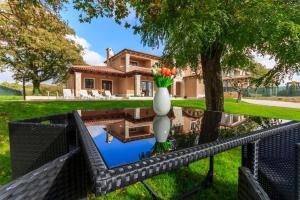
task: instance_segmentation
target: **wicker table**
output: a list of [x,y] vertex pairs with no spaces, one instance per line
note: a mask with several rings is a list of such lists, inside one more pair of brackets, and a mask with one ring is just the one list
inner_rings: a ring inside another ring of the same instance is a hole
[[[205,112],[199,109],[174,107],[167,116],[156,116],[151,108],[138,108],[99,110],[83,110],[65,114],[31,119],[10,123],[9,127],[12,168],[12,173],[15,180],[0,189],[0,199],[78,199],[86,197],[90,193],[101,195],[137,182],[142,182],[154,198],[159,198],[150,186],[146,183],[146,179],[162,173],[177,169],[204,158],[210,158],[210,166],[205,180],[198,188],[177,198],[183,198],[195,193],[199,188],[208,187],[213,183],[214,155],[239,146],[243,146],[243,153],[247,156],[252,158],[256,151],[253,151],[253,142],[300,126],[299,122],[216,112]],[[249,166],[250,170],[255,173],[255,159],[243,159],[244,166]]]
[[115,190],[137,182],[142,182],[155,199],[160,199],[153,189],[146,183],[146,179],[159,174],[180,168],[198,160],[208,157],[210,158],[210,164],[206,179],[194,190],[175,198],[181,199],[193,194],[203,187],[208,187],[213,183],[214,155],[236,147],[248,144],[262,138],[275,134],[282,129],[286,129],[299,123],[284,120],[245,116],[215,112],[210,112],[197,109],[188,108],[174,107],[167,116],[156,116],[152,110],[148,108],[78,111],[74,112],[80,140],[84,155],[86,159],[94,191],[96,195],[102,195]]

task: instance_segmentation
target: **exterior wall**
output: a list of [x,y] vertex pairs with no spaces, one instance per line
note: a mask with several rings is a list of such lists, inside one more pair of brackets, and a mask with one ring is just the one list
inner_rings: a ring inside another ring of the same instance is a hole
[[128,77],[124,78],[120,78],[119,81],[119,86],[118,84],[119,90],[119,95],[122,96],[126,97],[133,96],[134,96],[134,77]]
[[71,89],[72,93],[74,93],[75,87],[75,78],[74,74],[69,74],[66,84],[66,88]]
[[197,97],[196,95],[197,98],[202,97],[206,96],[205,95],[205,89],[203,79],[198,79],[197,82]]
[[124,56],[120,56],[116,58],[112,61],[111,62],[110,66],[111,66],[116,69],[123,71],[125,71],[125,58]]
[[195,97],[197,96],[196,92],[197,88],[197,79],[194,77],[186,77],[185,79],[184,77],[185,87],[185,92],[184,96],[189,98],[190,97]]
[[85,83],[84,79],[87,78],[91,78],[95,80],[94,90],[102,90],[102,80],[108,80],[112,81],[112,94],[114,94],[118,95],[119,93],[119,77],[113,76],[104,75],[92,74],[86,74],[82,73],[81,78],[81,89],[83,89],[92,90],[90,89],[85,88]]
[[195,97],[193,98],[198,98],[204,96],[205,92],[203,81],[203,79],[199,79],[196,77],[185,77],[184,80],[184,84],[185,90],[184,97],[190,98]]

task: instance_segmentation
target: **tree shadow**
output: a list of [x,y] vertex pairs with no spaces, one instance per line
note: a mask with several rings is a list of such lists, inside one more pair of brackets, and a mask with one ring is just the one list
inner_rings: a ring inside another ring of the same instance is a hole
[[[186,167],[183,167],[178,170],[154,177],[146,181],[155,189],[161,199],[171,199],[178,196],[182,195],[184,193],[188,192],[201,185],[202,181],[204,181],[206,177],[206,173],[208,172],[208,160],[206,159],[204,160]],[[185,199],[193,199],[197,200],[206,199],[204,200],[211,199],[237,199],[237,182],[230,180],[226,180],[226,177],[218,176],[217,171],[215,171],[214,178],[214,182],[212,186],[208,188],[203,188],[198,192],[191,196]],[[197,166],[191,166],[195,164]]]

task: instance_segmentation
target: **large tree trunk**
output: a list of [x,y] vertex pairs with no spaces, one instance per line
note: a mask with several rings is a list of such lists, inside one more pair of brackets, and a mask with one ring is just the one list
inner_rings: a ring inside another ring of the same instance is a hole
[[36,80],[34,80],[32,81],[33,85],[33,95],[37,95],[40,94],[40,81]]
[[201,61],[205,90],[206,109],[208,110],[215,111],[223,111],[224,109],[224,100],[223,85],[222,78],[221,59],[222,51],[218,49],[214,49],[208,54],[202,54],[201,57]]

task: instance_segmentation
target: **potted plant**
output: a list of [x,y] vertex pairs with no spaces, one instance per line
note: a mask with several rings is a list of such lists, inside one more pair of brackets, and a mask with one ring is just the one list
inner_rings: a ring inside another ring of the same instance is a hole
[[176,68],[161,67],[157,65],[156,64],[153,68],[153,78],[156,84],[157,88],[157,90],[155,96],[153,100],[153,106],[154,112],[158,115],[166,115],[169,111],[171,107],[170,96],[170,95],[167,88],[173,84],[173,79],[175,78],[176,74]]

